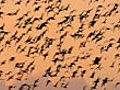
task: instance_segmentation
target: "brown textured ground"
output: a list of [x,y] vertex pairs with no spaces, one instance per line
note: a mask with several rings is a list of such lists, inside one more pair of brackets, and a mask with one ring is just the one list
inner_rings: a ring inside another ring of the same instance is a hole
[[0,0],[0,90],[95,90],[120,90],[120,43],[120,0]]

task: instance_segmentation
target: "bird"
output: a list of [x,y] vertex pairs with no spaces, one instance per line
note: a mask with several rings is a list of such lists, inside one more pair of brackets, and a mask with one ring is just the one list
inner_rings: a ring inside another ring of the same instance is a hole
[[19,9],[14,12],[10,12],[6,14],[9,16],[17,15],[20,10],[21,9]]
[[71,77],[74,78],[76,75],[78,71],[78,69],[74,71],[73,72]]
[[14,4],[16,5],[20,5],[22,1],[23,0],[19,0]]
[[69,20],[70,16],[65,16],[65,19],[57,23],[58,25],[58,26],[63,24],[64,23],[65,23]]
[[23,62],[19,63],[16,63],[15,66],[17,68],[23,68],[25,63]]
[[93,20],[90,22],[90,26],[94,27],[94,26],[96,22],[97,21]]
[[44,22],[36,27],[37,30],[41,30],[44,26],[45,28],[48,23],[49,22],[47,22],[48,21]]
[[20,53],[24,52],[27,47],[26,46],[22,48],[21,49],[19,52]]
[[11,90],[17,86],[12,86],[11,84],[8,88],[8,90]]
[[97,86],[100,80],[98,77],[94,82],[94,84],[91,88],[93,89],[91,90],[96,89]]
[[28,68],[33,65],[35,61],[33,61],[29,63],[27,67]]
[[35,10],[35,12],[39,10],[41,6],[36,6],[38,7],[35,7],[34,12]]
[[63,35],[60,36],[60,42],[66,35],[67,37],[67,32],[68,34],[67,30]]
[[18,32],[17,30],[11,37],[13,40],[17,39],[16,34],[17,36]]
[[108,77],[105,77],[102,81],[102,85],[100,86],[104,86],[108,81]]
[[83,77],[86,72],[86,70],[82,70],[84,71],[81,71],[81,77]]
[[98,66],[101,59],[101,57],[96,57],[93,63],[93,65],[96,65],[97,64]]
[[8,81],[12,79],[13,79],[14,75],[10,75],[12,76],[8,77],[7,81]]
[[63,8],[63,12],[65,10],[66,11],[70,8],[70,4],[67,5],[67,6]]
[[10,61],[14,61],[15,59],[16,58],[12,56],[11,58],[10,56]]
[[22,84],[18,90],[24,90],[22,89],[29,90],[31,89],[30,85],[29,85],[25,83],[23,84]]
[[59,82],[60,81],[56,82],[53,86],[53,87],[57,87],[57,86]]
[[54,16],[48,17],[49,18],[45,21],[49,22],[51,20],[55,20],[55,14]]
[[44,61],[48,55],[48,52],[47,51],[44,55],[43,53]]
[[95,74],[95,72],[93,72],[90,77],[90,78],[94,78]]
[[73,49],[73,46],[71,46],[67,52],[68,54],[72,54],[71,53]]
[[4,31],[0,31],[1,34],[3,34],[7,35],[9,32]]
[[36,79],[33,84],[32,90],[34,90],[34,88],[38,86],[37,84],[39,81],[39,79]]
[[71,64],[70,62],[70,65],[67,66],[70,67],[70,68],[75,65],[76,65],[73,61]]
[[61,87],[66,88],[67,88],[69,83],[67,82],[66,84],[62,83],[61,86]]
[[26,5],[30,3],[30,0],[27,0],[25,4],[25,6],[28,6]]
[[1,65],[4,65],[6,62],[6,60],[5,60],[1,62]]

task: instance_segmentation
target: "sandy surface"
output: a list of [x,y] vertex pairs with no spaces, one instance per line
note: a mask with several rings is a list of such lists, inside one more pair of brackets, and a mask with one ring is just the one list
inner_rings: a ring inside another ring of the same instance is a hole
[[98,90],[120,90],[120,28],[120,0],[0,0],[0,90],[91,90],[95,89]]

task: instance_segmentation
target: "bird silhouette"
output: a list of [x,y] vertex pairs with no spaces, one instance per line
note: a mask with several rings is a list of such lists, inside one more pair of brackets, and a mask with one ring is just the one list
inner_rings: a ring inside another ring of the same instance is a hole
[[31,89],[30,85],[26,84],[22,84],[19,89],[20,90],[24,90],[22,89],[29,90]]

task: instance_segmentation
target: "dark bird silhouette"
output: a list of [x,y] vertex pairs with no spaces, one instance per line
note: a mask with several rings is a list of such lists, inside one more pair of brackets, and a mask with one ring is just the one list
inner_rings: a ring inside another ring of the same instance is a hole
[[14,61],[15,59],[15,57],[10,57],[10,61]]
[[62,9],[66,11],[70,8],[70,4],[67,5],[67,6]]
[[72,50],[73,50],[73,46],[71,46],[68,50],[68,52],[66,53],[71,54]]
[[82,70],[84,71],[81,71],[81,77],[83,77],[86,72],[86,70]]
[[39,21],[41,19],[39,17],[35,17],[31,22],[32,25],[35,21]]
[[6,36],[9,32],[4,31],[0,31],[1,34],[6,34]]
[[19,0],[14,4],[16,5],[20,5],[22,1],[23,0]]
[[66,35],[67,37],[67,32],[68,34],[67,30],[63,35],[60,36],[60,42]]
[[30,85],[26,84],[22,84],[20,88],[18,89],[21,90],[25,90],[23,89],[27,90],[30,90],[31,86],[30,88]]
[[78,69],[73,72],[71,77],[74,78],[76,75],[78,71]]
[[35,12],[39,10],[41,6],[37,6],[34,10]]
[[19,63],[16,63],[15,66],[17,68],[23,68],[25,63],[23,62]]
[[30,3],[30,0],[27,0],[25,4],[25,6]]
[[17,17],[17,21],[19,21],[23,20],[24,16],[22,16],[18,18]]
[[19,41],[20,43],[20,41],[23,37],[24,35],[25,37],[25,33],[24,33],[19,37],[17,38],[16,43],[16,45]]
[[28,68],[34,64],[34,61],[33,61],[29,63],[27,67]]
[[8,77],[7,81],[8,81],[12,79],[13,79],[14,75],[10,75],[12,76]]
[[94,26],[96,22],[97,21],[93,20],[90,22],[90,26],[94,27]]
[[65,19],[59,22],[58,21],[58,26],[64,24],[62,23],[66,23],[70,18],[70,16],[66,16],[64,17]]
[[70,68],[76,64],[73,62],[71,64],[70,62],[70,65],[67,66],[70,67]]
[[16,36],[18,32],[18,31],[17,31],[10,37],[14,40],[18,38]]
[[96,57],[93,63],[93,65],[97,64],[98,66],[101,59],[101,57]]
[[109,48],[113,46],[113,43],[109,43],[106,49],[107,52]]
[[1,65],[4,65],[6,62],[6,60],[5,60],[1,62]]
[[8,90],[11,90],[16,87],[14,86],[12,86],[12,85],[8,87]]
[[67,88],[69,83],[62,83],[61,86],[63,88]]
[[98,84],[100,79],[98,77],[94,82],[94,86],[93,84],[92,89],[96,89],[96,88]]
[[44,61],[48,55],[48,52],[47,51],[44,55],[43,53]]
[[94,32],[90,32],[87,37],[87,39],[90,38],[95,35],[95,30]]
[[95,72],[93,72],[90,77],[90,78],[94,78],[95,74]]
[[108,16],[111,16],[112,12],[116,10],[117,10],[117,9],[119,5],[116,3],[115,3],[113,8],[109,11]]
[[45,70],[45,75],[44,73],[43,77],[47,77],[48,73],[50,73],[51,67],[49,67],[49,68]]
[[29,16],[27,15],[31,12],[29,11],[27,11],[23,16]]
[[87,15],[83,15],[84,11],[82,11],[79,15],[80,23],[86,16]]
[[85,47],[86,46],[86,42],[84,41],[80,43],[79,48],[81,47]]
[[27,39],[26,41],[25,39],[25,43],[31,43],[32,39],[33,38],[29,36]]
[[53,87],[57,87],[57,86],[59,83],[59,81],[57,81],[53,86]]
[[41,30],[42,28],[47,26],[48,22],[46,22],[48,21],[44,22],[36,27],[37,30]]
[[33,72],[35,70],[35,66],[33,66],[30,68],[30,72]]
[[27,33],[31,31],[32,31],[32,26],[30,26],[27,31],[26,33]]
[[104,86],[108,81],[108,78],[107,77],[102,80],[102,85],[100,86]]
[[60,59],[56,58],[51,61],[55,63]]
[[5,75],[9,75],[13,72],[11,71],[7,71],[9,72],[5,73]]
[[20,53],[24,52],[27,47],[26,46],[22,48],[21,49],[19,52]]
[[80,57],[78,56],[77,56],[74,61],[74,62],[78,62],[78,61]]
[[39,79],[36,79],[33,84],[32,90],[34,90],[34,88],[38,86],[37,84],[39,81]]
[[48,17],[48,19],[46,21],[48,22],[52,20],[55,20],[55,14],[54,16]]
[[14,12],[10,12],[6,14],[9,16],[17,15],[20,10],[21,9],[19,9]]

